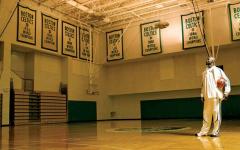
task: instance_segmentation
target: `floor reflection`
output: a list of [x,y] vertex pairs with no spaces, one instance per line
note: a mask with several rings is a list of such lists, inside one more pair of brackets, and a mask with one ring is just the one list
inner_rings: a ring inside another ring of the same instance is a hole
[[197,137],[202,144],[202,145],[205,150],[209,150],[213,149],[222,150],[224,149],[221,142],[221,138],[219,137]]
[[[0,131],[0,149],[3,150],[168,150],[172,149],[191,150],[216,150],[214,149],[221,150],[225,149],[228,150],[240,150],[240,144],[239,142],[240,138],[240,120],[230,121],[225,121],[222,127],[221,133],[221,137],[195,137],[194,134],[198,131],[201,126],[201,120],[155,120],[151,121],[129,120],[123,121],[104,121],[84,123],[59,124],[41,125],[18,126],[12,127],[2,127]],[[124,132],[108,132],[115,129],[124,129]],[[188,127],[180,130],[175,127]]]

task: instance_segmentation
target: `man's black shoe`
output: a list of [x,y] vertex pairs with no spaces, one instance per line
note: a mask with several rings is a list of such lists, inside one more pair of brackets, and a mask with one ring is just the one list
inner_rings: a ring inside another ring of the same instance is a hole
[[219,137],[221,135],[217,134],[211,134],[210,137]]

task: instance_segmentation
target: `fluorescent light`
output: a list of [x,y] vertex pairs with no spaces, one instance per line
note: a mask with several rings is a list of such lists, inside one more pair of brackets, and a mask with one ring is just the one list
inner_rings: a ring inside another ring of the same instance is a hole
[[73,0],[67,0],[66,2],[71,5],[81,10],[86,12],[90,12],[89,8],[86,7],[80,4]]
[[111,21],[110,18],[106,17],[102,20],[106,23],[109,23]]
[[77,4],[77,2],[73,0],[67,0],[67,3],[73,6],[76,6]]
[[154,6],[157,8],[161,8],[165,7],[161,4],[158,4]]
[[93,10],[89,9],[88,12],[89,14],[93,14],[95,12]]
[[90,9],[82,5],[78,4],[77,3],[76,7],[81,10],[86,12],[90,11],[88,10]]

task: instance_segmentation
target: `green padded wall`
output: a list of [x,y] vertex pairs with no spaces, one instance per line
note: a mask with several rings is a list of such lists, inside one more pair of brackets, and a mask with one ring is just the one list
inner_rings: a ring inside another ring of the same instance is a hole
[[181,99],[177,99],[157,100],[147,100],[141,101],[141,118],[144,119],[154,119],[173,118],[200,118],[202,115],[202,103],[199,98],[182,98]]
[[[161,119],[168,118],[172,119],[189,118],[202,118],[203,107],[203,103],[201,102],[200,97],[196,97],[194,98],[184,98],[176,99],[156,100],[145,100],[141,101],[141,118],[144,119]],[[228,100],[223,102],[222,105],[222,110],[223,118],[240,118],[240,96],[236,95],[235,95],[228,97]]]
[[92,121],[96,121],[96,102],[92,101],[68,101],[68,122],[75,122]]
[[240,95],[231,95],[227,100],[222,102],[222,114],[223,118],[240,118]]

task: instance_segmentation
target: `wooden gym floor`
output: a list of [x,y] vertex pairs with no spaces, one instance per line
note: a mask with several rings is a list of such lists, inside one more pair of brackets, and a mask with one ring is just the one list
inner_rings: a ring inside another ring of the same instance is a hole
[[125,121],[104,121],[85,123],[59,124],[41,125],[30,125],[10,127],[2,127],[0,137],[1,135],[0,148],[2,150],[240,150],[240,120],[223,120],[221,131],[221,136],[216,138],[208,137],[195,137],[194,134],[201,128],[201,120],[158,120],[150,121],[129,120]]

